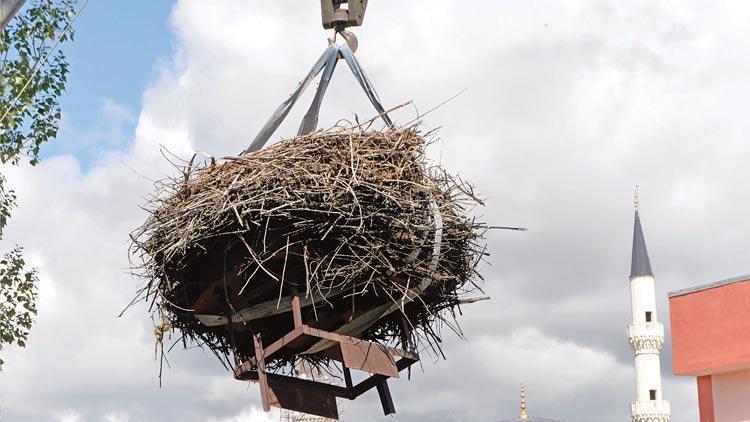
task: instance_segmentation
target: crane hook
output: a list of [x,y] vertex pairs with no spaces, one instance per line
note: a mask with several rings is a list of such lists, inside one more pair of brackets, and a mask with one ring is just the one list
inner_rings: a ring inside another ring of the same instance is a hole
[[[352,52],[356,52],[358,45],[358,40],[355,34],[346,30],[336,31],[336,34],[340,34],[346,43],[352,51]],[[339,55],[340,58],[344,58],[340,54]],[[335,35],[333,41],[335,41]]]
[[[355,35],[345,29],[352,26],[361,26],[364,18],[364,14],[367,6],[367,0],[321,0],[321,11],[323,27],[327,29],[334,29],[336,34],[340,33],[353,53],[358,48],[358,41]],[[334,34],[334,42],[336,36]]]
[[326,29],[341,28],[342,30],[347,27],[354,26],[361,26],[363,22],[365,12],[367,5],[367,0],[321,0],[322,25]]

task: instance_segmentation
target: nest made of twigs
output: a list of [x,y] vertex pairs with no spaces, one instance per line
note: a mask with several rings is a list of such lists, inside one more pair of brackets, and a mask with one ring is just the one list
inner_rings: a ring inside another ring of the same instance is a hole
[[[146,299],[170,327],[179,331],[184,344],[195,343],[206,346],[231,365],[232,353],[241,359],[253,355],[251,334],[260,333],[264,344],[278,339],[293,328],[288,302],[294,294],[303,299],[303,316],[306,324],[385,344],[403,340],[408,331],[418,344],[439,349],[441,324],[453,319],[465,293],[477,289],[477,264],[485,253],[483,236],[488,226],[468,216],[472,208],[479,203],[470,186],[424,158],[427,139],[414,126],[382,132],[339,128],[289,139],[250,154],[182,165],[180,175],[160,181],[146,208],[151,215],[131,236],[134,271],[146,280],[137,297]],[[299,344],[275,355],[267,364],[270,370],[279,370],[300,358],[319,364],[324,358],[320,344]]]

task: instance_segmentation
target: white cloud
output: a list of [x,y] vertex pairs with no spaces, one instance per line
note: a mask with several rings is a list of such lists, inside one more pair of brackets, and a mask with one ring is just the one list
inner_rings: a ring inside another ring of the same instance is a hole
[[104,422],[128,422],[131,420],[129,414],[126,412],[113,412],[105,415],[103,419],[104,419]]
[[[412,415],[423,413],[457,412],[463,420],[481,420],[489,414],[499,417],[511,417],[517,403],[519,382],[525,382],[528,388],[530,409],[535,409],[534,415],[538,417],[556,417],[555,407],[561,403],[574,402],[594,389],[601,388],[611,391],[614,386],[629,382],[632,368],[620,362],[610,353],[593,349],[546,335],[532,327],[522,327],[503,335],[487,333],[456,346],[452,346],[447,352],[449,360],[425,367],[425,374],[415,374],[415,381],[398,380],[396,389],[400,394],[398,408]],[[426,394],[411,384],[415,382],[421,385],[430,385],[430,393]],[[482,406],[466,406],[468,399]],[[605,379],[608,385],[602,385]]]
[[256,407],[253,406],[242,409],[237,415],[221,418],[210,418],[205,422],[274,422],[279,419],[278,415],[274,415],[273,413],[266,413]]
[[[488,420],[515,413],[518,381],[528,382],[529,402],[541,416],[580,421],[624,420],[633,395],[632,356],[625,338],[629,301],[627,285],[632,185],[641,184],[644,226],[657,277],[659,313],[666,320],[666,291],[747,271],[750,252],[747,247],[750,180],[746,175],[750,128],[747,119],[750,59],[735,52],[749,49],[745,26],[750,10],[737,2],[536,2],[463,2],[444,0],[406,3],[393,0],[370,4],[364,27],[355,29],[361,43],[358,55],[387,106],[414,99],[422,111],[467,87],[469,91],[425,118],[428,127],[445,125],[431,154],[476,184],[488,199],[485,212],[491,223],[528,226],[529,233],[492,232],[486,288],[494,300],[465,308],[464,325],[468,343],[445,333],[446,361],[432,362],[426,355],[423,372],[391,383],[400,420]],[[326,45],[315,1],[292,7],[280,2],[215,1],[179,0],[172,14],[174,55],[158,64],[158,76],[144,95],[132,143],[124,143],[122,128],[131,125],[134,113],[107,99],[102,104],[106,125],[92,129],[96,139],[80,148],[107,148],[88,164],[68,155],[51,156],[38,166],[3,169],[19,196],[20,207],[9,226],[4,244],[22,243],[41,274],[40,312],[26,350],[10,349],[0,381],[0,407],[10,420],[62,420],[252,420],[267,417],[258,412],[258,388],[231,380],[210,354],[194,350],[172,352],[164,388],[158,389],[150,323],[143,307],[114,318],[134,293],[136,281],[127,274],[127,234],[145,218],[137,206],[151,189],[149,180],[172,172],[159,153],[160,144],[182,157],[196,149],[220,156],[242,150],[272,111],[295,86]],[[344,66],[340,65],[322,108],[321,125],[330,125],[338,119],[372,115],[371,107]],[[694,380],[670,376],[669,347],[664,352],[665,396],[673,401],[673,420],[695,420]],[[380,420],[376,394],[368,394],[360,401],[344,404],[345,420]],[[278,134],[292,135],[312,94],[302,100]],[[414,116],[411,108],[395,114],[402,123]],[[596,410],[583,416],[580,408]]]
[[54,412],[54,415],[58,422],[82,422],[82,419],[80,415],[74,411],[66,410],[67,411]]
[[[119,151],[127,147],[132,138],[132,126],[136,123],[137,119],[133,111],[109,98],[102,98],[98,119],[93,126],[86,128],[80,128],[76,121],[75,116],[64,110],[60,133],[57,139],[46,145],[50,150],[53,156],[59,151],[63,150],[76,153],[85,165],[93,161],[98,161],[114,151]],[[45,148],[45,154],[49,152]]]

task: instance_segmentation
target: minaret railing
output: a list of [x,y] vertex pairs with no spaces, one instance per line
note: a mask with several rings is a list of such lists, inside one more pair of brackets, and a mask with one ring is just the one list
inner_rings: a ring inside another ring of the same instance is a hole
[[631,412],[634,422],[666,422],[670,420],[671,408],[670,402],[666,400],[652,400],[650,401],[639,401],[631,402]]
[[628,326],[628,336],[630,345],[636,353],[643,353],[650,352],[657,353],[662,349],[664,342],[664,328],[662,323],[658,322],[648,322],[644,323],[633,323]]

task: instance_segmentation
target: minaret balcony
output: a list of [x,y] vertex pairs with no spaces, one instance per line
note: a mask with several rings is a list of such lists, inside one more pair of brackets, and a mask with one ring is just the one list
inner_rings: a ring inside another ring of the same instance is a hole
[[658,353],[664,345],[664,328],[662,323],[658,322],[645,322],[643,323],[636,323],[628,325],[628,330],[629,342],[631,346],[636,353]]
[[632,422],[670,422],[670,415],[671,413],[670,402],[665,400],[652,400],[648,401],[639,401],[631,402],[631,408]]

